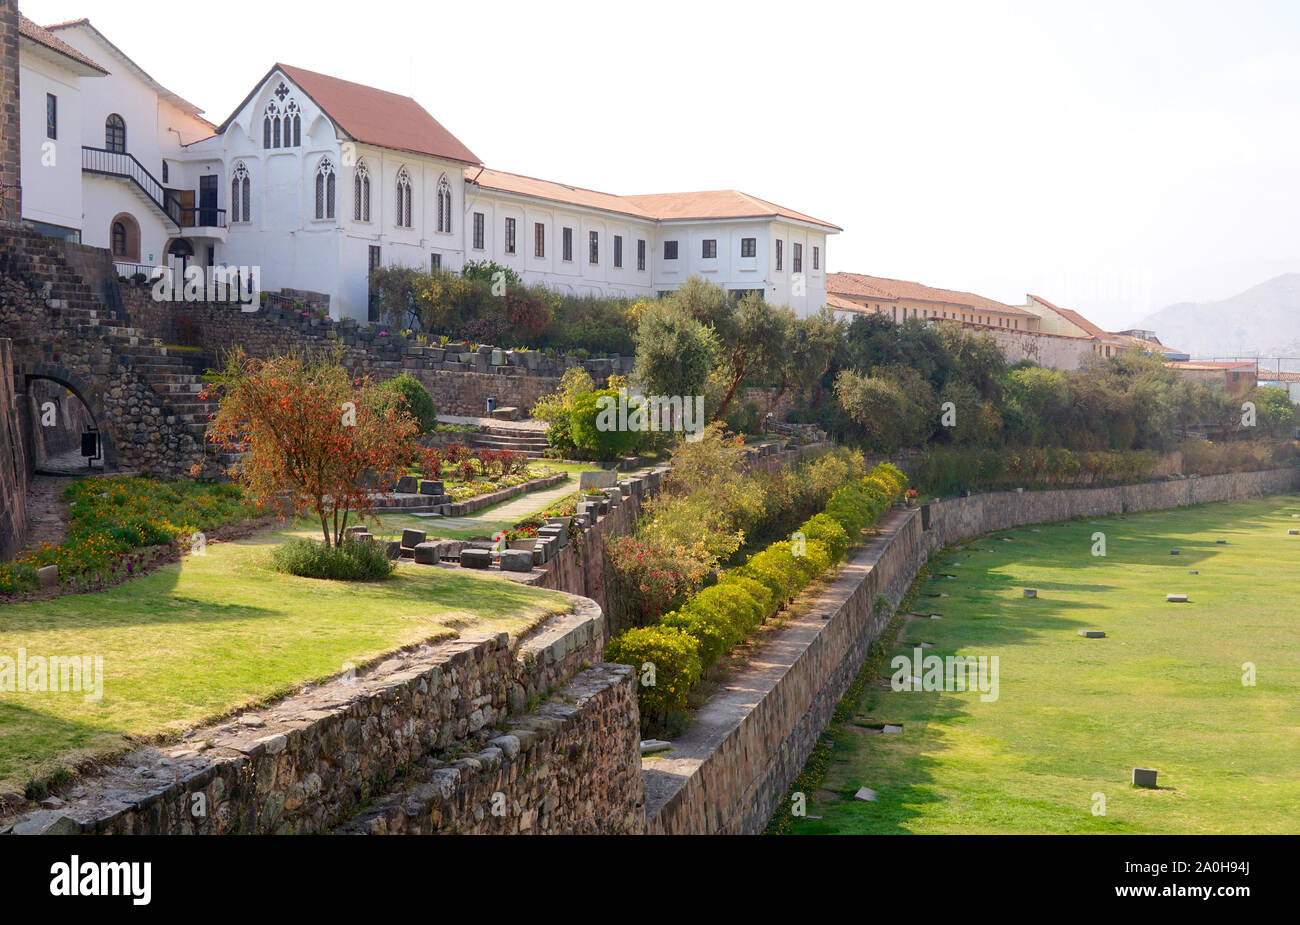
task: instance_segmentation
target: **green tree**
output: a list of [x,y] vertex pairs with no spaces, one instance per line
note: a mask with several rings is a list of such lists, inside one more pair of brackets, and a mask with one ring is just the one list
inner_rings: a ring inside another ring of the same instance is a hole
[[649,394],[691,396],[703,394],[709,374],[714,367],[719,353],[718,339],[713,329],[692,315],[670,298],[650,305],[642,311],[637,332],[636,375]]

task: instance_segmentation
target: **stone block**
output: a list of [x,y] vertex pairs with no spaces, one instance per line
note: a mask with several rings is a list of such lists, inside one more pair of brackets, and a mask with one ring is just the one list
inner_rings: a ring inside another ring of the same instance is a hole
[[1037,598],[1037,589],[1023,589],[1023,596],[1026,598]]
[[1142,787],[1152,789],[1158,789],[1157,780],[1158,770],[1134,767],[1132,771],[1132,782],[1134,786]]
[[58,584],[58,565],[49,565],[37,569],[37,576],[41,587],[46,588],[56,587]]
[[442,496],[444,493],[444,483],[440,480],[420,480],[419,485],[419,493],[425,495]]
[[534,555],[532,550],[507,549],[500,553],[500,566],[502,570],[516,572],[530,572],[533,566]]
[[398,479],[397,492],[413,494],[418,493],[419,479],[413,476],[404,476]]
[[1105,638],[1106,635],[1104,631],[1090,630],[1079,630],[1078,635],[1087,638]]
[[605,489],[606,496],[608,497],[610,506],[615,507],[622,503],[622,489],[615,487]]
[[403,548],[411,549],[427,540],[427,535],[425,531],[416,529],[404,529],[402,534],[401,545]]
[[402,550],[400,541],[389,541],[386,545],[386,552],[389,559],[394,560],[400,558]]
[[862,787],[854,794],[854,799],[858,801],[867,802],[875,801],[877,795],[875,791],[866,787]]
[[441,544],[428,541],[424,541],[413,547],[414,559],[416,563],[422,564],[433,565],[438,563],[440,558]]
[[1188,594],[1182,594],[1172,593],[1166,595],[1167,602],[1188,602]]
[[469,547],[461,550],[460,557],[460,566],[465,568],[484,569],[490,568],[492,561],[492,553],[490,549]]
[[579,490],[584,491],[590,488],[597,488],[604,489],[612,487],[616,484],[617,477],[615,472],[606,470],[588,470],[580,473]]

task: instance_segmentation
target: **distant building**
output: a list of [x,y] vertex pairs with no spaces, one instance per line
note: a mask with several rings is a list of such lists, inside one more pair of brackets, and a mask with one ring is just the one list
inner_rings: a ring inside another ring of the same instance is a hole
[[920,283],[844,272],[829,274],[826,281],[827,304],[843,317],[871,313],[883,315],[899,323],[909,317],[927,320],[951,320],[976,326],[1024,331],[1038,330],[1038,317],[1031,312],[967,292],[930,287]]
[[1172,361],[1165,364],[1168,368],[1175,370],[1181,377],[1200,382],[1212,387],[1225,389],[1228,393],[1233,394],[1250,391],[1256,387],[1258,376],[1256,363],[1252,361]]
[[370,319],[370,270],[388,265],[459,270],[468,262],[491,260],[516,271],[523,280],[574,295],[650,297],[674,290],[697,274],[738,296],[754,291],[805,316],[824,306],[827,245],[839,226],[736,190],[620,196],[484,168],[476,155],[413,99],[288,65],[275,64],[220,126],[205,120],[198,108],[159,84],[85,19],[44,27],[20,16],[20,49],[22,217],[43,232],[111,250],[124,276],[167,264],[260,268],[261,288],[310,290],[328,294],[334,318]]

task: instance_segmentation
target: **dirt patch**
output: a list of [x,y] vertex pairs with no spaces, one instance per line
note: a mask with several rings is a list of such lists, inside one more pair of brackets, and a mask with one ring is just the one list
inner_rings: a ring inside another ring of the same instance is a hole
[[69,504],[61,499],[61,494],[74,479],[68,477],[35,475],[30,480],[27,501],[29,523],[28,544],[14,558],[20,558],[46,544],[57,545],[67,537],[66,514]]

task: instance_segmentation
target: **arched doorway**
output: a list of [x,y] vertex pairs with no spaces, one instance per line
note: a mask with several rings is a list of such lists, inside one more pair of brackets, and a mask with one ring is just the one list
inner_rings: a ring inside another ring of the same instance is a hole
[[168,262],[175,265],[177,285],[182,285],[188,263],[194,256],[194,247],[188,239],[182,238],[175,238],[169,244],[166,251],[169,258]]
[[80,386],[72,372],[58,365],[40,363],[22,371],[30,431],[31,458],[37,471],[53,471],[59,474],[83,474],[89,470],[81,453],[82,435],[91,430],[98,434],[99,457],[93,469],[104,471],[115,471],[118,464],[115,440],[105,418],[103,408],[98,405],[92,392]]

